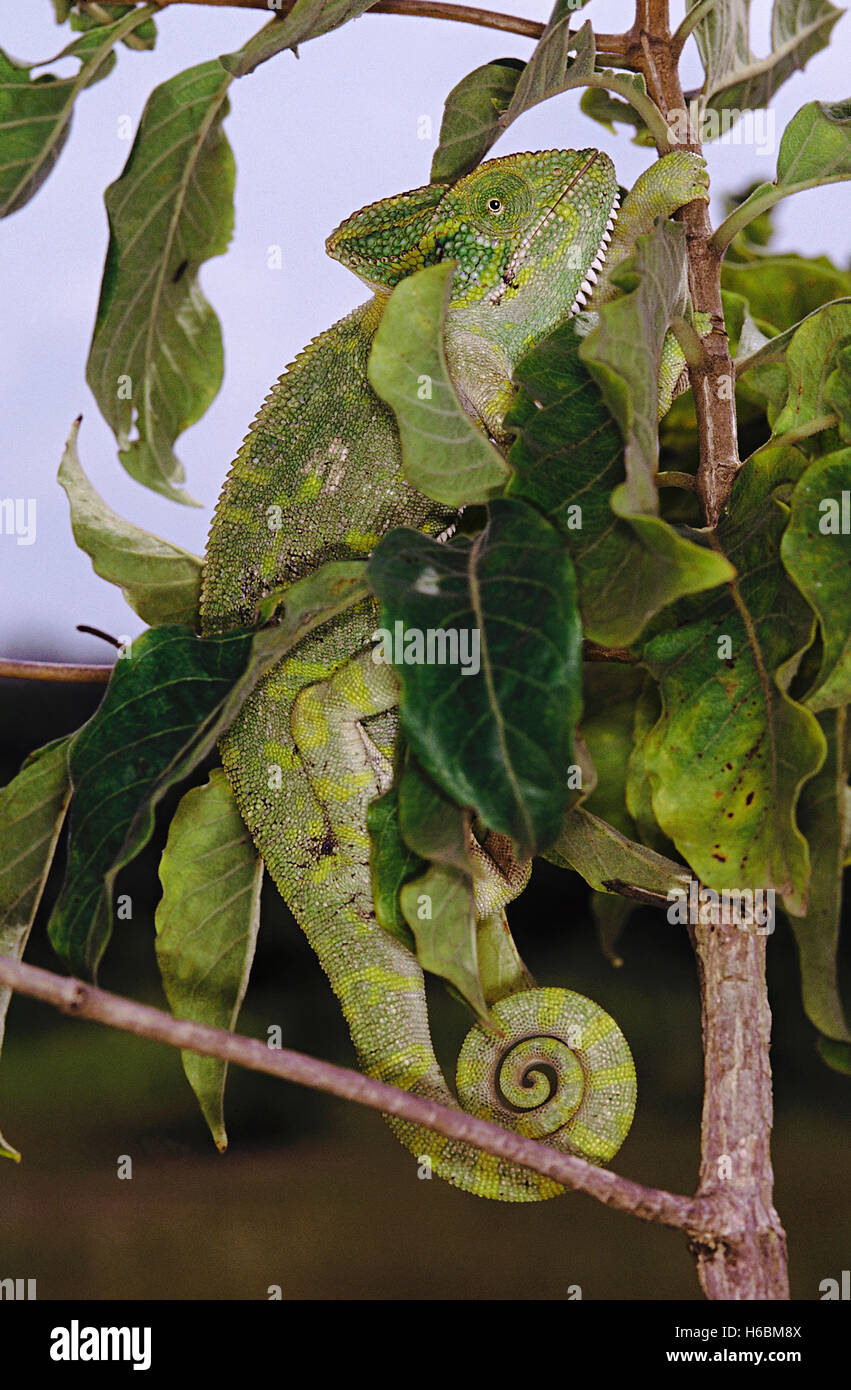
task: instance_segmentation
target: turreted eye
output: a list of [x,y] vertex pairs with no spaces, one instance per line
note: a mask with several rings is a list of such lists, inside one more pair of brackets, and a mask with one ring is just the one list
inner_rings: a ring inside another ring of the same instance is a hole
[[496,197],[491,197],[488,201],[487,205],[489,212],[496,215],[500,214],[503,209],[502,201]]

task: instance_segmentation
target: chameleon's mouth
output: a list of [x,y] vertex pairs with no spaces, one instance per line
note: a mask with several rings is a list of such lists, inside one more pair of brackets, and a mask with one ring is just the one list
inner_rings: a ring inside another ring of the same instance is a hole
[[616,193],[607,223],[597,250],[581,283],[569,312],[570,316],[577,314],[583,309],[596,284],[598,273],[603,268],[619,208],[619,197]]

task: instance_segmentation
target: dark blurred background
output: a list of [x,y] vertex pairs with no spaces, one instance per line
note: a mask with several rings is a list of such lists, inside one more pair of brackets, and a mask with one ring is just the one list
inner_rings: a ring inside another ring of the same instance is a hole
[[[577,1283],[586,1299],[700,1299],[685,1239],[573,1195],[519,1208],[485,1201],[417,1177],[417,1162],[393,1138],[376,1113],[265,1077],[232,1068],[225,1098],[231,1149],[223,1156],[215,1151],[174,1050],[68,1018],[20,996],[11,1004],[0,1074],[0,1128],[24,1156],[20,1165],[0,1160],[0,1276],[37,1278],[39,1298],[262,1299],[273,1283],[290,1299],[561,1299]],[[617,1018],[633,1049],[639,1078],[638,1116],[614,1167],[626,1177],[683,1192],[693,1191],[697,1177],[702,1068],[695,969],[686,936],[656,912],[641,908],[630,919],[620,945],[624,966],[616,970],[601,953],[581,880],[542,863],[511,919],[520,949],[540,983],[567,985],[597,1000]],[[769,943],[769,982],[774,1024],[776,1202],[788,1231],[793,1298],[818,1299],[821,1279],[838,1278],[851,1259],[851,1216],[847,1195],[850,1081],[822,1064],[800,1002],[794,942],[783,920]],[[269,1024],[281,1024],[283,1045],[350,1066],[353,1052],[334,998],[312,953],[272,887],[266,885],[260,941],[239,1031],[263,1037]],[[117,922],[98,983],[163,1008],[153,948],[158,862],[170,817],[185,786],[160,806],[156,839],[120,876],[115,891],[132,895],[133,920]],[[99,702],[103,688],[0,681],[0,782],[8,782],[29,750],[83,723]],[[468,1023],[464,1010],[436,983],[431,992],[434,1033],[447,1077]],[[26,959],[56,969],[43,928],[61,878],[64,854],[61,844]],[[119,1155],[133,1158],[132,1181],[117,1178]]]

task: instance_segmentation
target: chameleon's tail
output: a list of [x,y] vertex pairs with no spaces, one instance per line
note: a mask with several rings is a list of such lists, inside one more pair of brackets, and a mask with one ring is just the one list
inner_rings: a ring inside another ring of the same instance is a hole
[[[336,635],[310,637],[308,659],[284,661],[255,691],[220,747],[238,803],[269,870],[318,957],[341,1003],[364,1073],[458,1109],[433,1052],[422,969],[411,951],[376,922],[372,894],[365,807],[391,776],[390,764],[364,730],[363,717],[385,717],[398,693],[394,681],[366,655],[339,666]],[[503,1038],[475,1026],[462,1047],[457,1078],[461,1108],[598,1163],[610,1160],[628,1133],[635,1101],[635,1074],[628,1046],[613,1020],[588,999],[564,989],[515,992],[491,1008]],[[390,1119],[393,1130],[419,1160],[429,1159],[433,1173],[472,1193],[510,1201],[540,1200],[557,1194],[562,1188],[540,1175],[404,1121]],[[306,669],[320,679],[304,684]],[[369,731],[383,743],[373,722]]]
[[[456,1080],[461,1107],[470,1113],[594,1162],[605,1163],[614,1156],[629,1131],[636,1099],[635,1071],[629,1048],[615,1021],[592,1001],[567,989],[545,988],[512,995],[492,1007],[492,1015],[506,1033],[500,1039],[476,1025],[467,1036],[459,1056]],[[476,1194],[507,1201],[535,1201],[557,1195],[564,1189],[539,1174],[400,1120],[389,1120],[394,1132],[420,1159],[428,1157],[433,1171],[454,1185]],[[443,1103],[454,1104],[441,1075]]]

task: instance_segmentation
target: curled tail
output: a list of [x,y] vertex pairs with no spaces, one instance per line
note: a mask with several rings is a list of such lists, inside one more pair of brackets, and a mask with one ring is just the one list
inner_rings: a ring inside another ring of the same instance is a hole
[[[628,1132],[635,1103],[635,1073],[627,1042],[610,1016],[585,997],[564,989],[521,990],[493,1005],[492,1015],[505,1034],[500,1038],[475,1025],[463,1045],[456,1074],[460,1106],[447,1085],[432,1047],[422,969],[411,951],[376,922],[372,894],[365,807],[390,781],[391,763],[365,733],[387,718],[398,693],[391,672],[365,656],[340,663],[340,650],[358,645],[354,624],[342,640],[340,629],[313,634],[259,686],[222,744],[223,757],[239,806],[267,865],[338,996],[364,1073],[417,1094],[471,1113],[596,1162],[611,1160]],[[541,1175],[392,1117],[390,1127],[418,1159],[429,1158],[434,1173],[467,1192],[507,1201],[535,1201],[556,1195],[563,1189]]]

